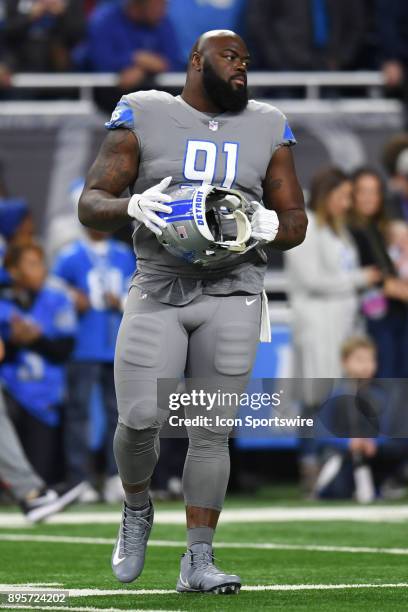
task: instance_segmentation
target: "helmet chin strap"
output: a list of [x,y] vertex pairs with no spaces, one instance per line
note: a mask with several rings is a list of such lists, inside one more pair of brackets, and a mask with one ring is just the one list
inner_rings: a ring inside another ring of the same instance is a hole
[[225,196],[225,201],[226,199],[229,203],[231,208],[235,209],[236,210],[241,204],[241,200],[235,195],[231,195],[229,194]]

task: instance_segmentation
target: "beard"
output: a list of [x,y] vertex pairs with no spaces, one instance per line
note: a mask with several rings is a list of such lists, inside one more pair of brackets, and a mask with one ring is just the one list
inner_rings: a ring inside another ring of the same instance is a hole
[[243,111],[246,107],[248,103],[248,92],[246,84],[234,89],[231,83],[220,78],[210,63],[206,61],[203,68],[203,87],[209,99],[219,108],[223,111],[235,112],[237,113]]

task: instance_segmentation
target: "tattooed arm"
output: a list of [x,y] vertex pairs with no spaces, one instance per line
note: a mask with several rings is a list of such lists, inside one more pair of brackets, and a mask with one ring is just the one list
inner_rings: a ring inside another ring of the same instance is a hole
[[266,208],[275,210],[279,219],[279,231],[271,246],[280,250],[287,250],[301,244],[305,237],[307,225],[307,218],[305,212],[303,193],[297,178],[291,148],[282,145],[274,154],[269,164],[263,184],[263,201]]
[[79,202],[78,212],[80,221],[86,226],[102,231],[114,231],[129,222],[130,218],[127,213],[127,209],[130,197],[120,198],[125,189],[132,185],[137,178],[139,162],[139,147],[136,137],[130,130],[124,129],[109,131],[102,145],[97,157],[88,174],[86,183]]

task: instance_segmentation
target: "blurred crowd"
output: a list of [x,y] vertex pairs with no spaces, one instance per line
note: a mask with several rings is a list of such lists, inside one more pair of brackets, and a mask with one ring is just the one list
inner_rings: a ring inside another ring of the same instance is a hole
[[[317,384],[305,386],[301,394],[303,416],[317,416],[314,438],[299,439],[298,450],[300,479],[305,495],[329,498],[356,496],[360,501],[371,501],[377,496],[394,497],[405,491],[408,479],[408,444],[406,438],[391,439],[404,430],[405,394],[404,380],[408,379],[408,134],[402,133],[392,138],[385,147],[383,156],[384,174],[371,167],[357,167],[351,175],[336,167],[321,168],[313,178],[307,197],[309,226],[305,243],[284,255],[293,321],[294,376]],[[129,245],[115,237],[82,227],[78,238],[64,245],[48,261],[39,240],[25,199],[9,196],[4,180],[0,182],[0,335],[3,351],[0,373],[6,412],[17,433],[26,457],[41,479],[49,485],[62,480],[72,487],[84,482],[82,501],[116,501],[123,496],[112,452],[112,440],[116,422],[116,409],[113,375],[114,347],[128,288],[137,263]],[[182,440],[163,440],[163,469],[158,471],[155,487],[165,497],[180,494],[180,473],[185,445]],[[91,460],[91,410],[96,401],[103,413],[104,430],[99,435],[98,464]],[[330,391],[333,406],[321,413],[322,402],[327,400],[327,385],[319,386],[319,381],[345,381]],[[397,415],[397,427],[386,420]]]
[[[3,197],[0,201],[0,231],[4,254],[0,295],[0,337],[3,342],[4,356],[0,367],[6,408],[28,459],[38,475],[49,485],[64,481],[71,487],[92,480],[89,453],[91,438],[89,423],[90,406],[94,389],[98,387],[103,398],[105,430],[103,437],[103,480],[100,491],[106,501],[116,501],[121,498],[122,492],[113,455],[113,435],[116,427],[117,413],[113,374],[113,362],[115,343],[130,280],[136,266],[134,254],[129,246],[104,234],[91,230],[84,231],[82,237],[63,248],[52,262],[46,262],[45,253],[35,235],[30,212],[24,201]],[[96,501],[99,496],[90,484],[84,490],[84,500]],[[2,454],[0,450],[0,474],[2,465]]]
[[[408,279],[407,275],[408,233],[408,138],[404,133],[393,138],[385,148],[383,161],[388,173],[388,181],[375,168],[365,167],[356,168],[350,176],[335,166],[322,169],[313,177],[308,204],[309,225],[306,239],[303,244],[285,254],[285,267],[289,283],[289,293],[293,317],[292,327],[294,344],[295,376],[305,380],[302,395],[304,416],[316,416],[320,423],[322,405],[327,399],[327,380],[349,379],[353,382],[351,387],[340,385],[341,400],[330,402],[330,422],[339,420],[331,412],[339,411],[345,421],[338,438],[329,426],[330,437],[322,445],[321,432],[316,431],[316,439],[300,440],[300,471],[305,494],[346,497],[353,494],[352,466],[357,454],[360,463],[370,463],[381,450],[382,455],[393,457],[388,473],[381,473],[383,494],[391,496],[407,482],[408,440],[402,438],[407,429],[405,399],[406,395],[405,382],[408,377]],[[364,391],[364,406],[368,406],[369,414],[364,413],[363,421],[372,425],[369,432],[360,424],[361,386]],[[329,453],[329,467],[324,473],[331,476],[319,481],[323,456]],[[385,445],[380,433],[401,438]],[[372,502],[377,490],[372,482],[370,489]],[[401,474],[400,482],[395,482],[395,474]],[[349,475],[347,488],[342,480]],[[315,385],[307,384],[313,378]],[[365,493],[360,496],[367,501]]]
[[408,57],[408,4],[403,0],[303,0],[169,0],[0,0],[0,85],[7,90],[11,84],[11,75],[15,72],[59,72],[70,71],[113,72],[118,74],[120,88],[124,91],[150,86],[159,72],[184,70],[193,42],[203,31],[219,28],[233,29],[245,36],[253,57],[252,68],[276,71],[382,69],[389,87],[401,87],[404,95]]
[[[324,423],[327,430],[299,442],[299,472],[305,496],[372,501],[376,496],[397,497],[408,483],[408,445],[406,439],[392,440],[386,436],[388,423],[379,424],[377,412],[371,420],[372,429],[364,429],[356,415],[358,403],[339,403],[338,398],[358,394],[365,407],[390,403],[389,388],[377,382],[395,380],[392,389],[397,412],[404,412],[404,389],[396,381],[408,379],[408,134],[397,135],[385,146],[382,172],[370,167],[355,168],[351,175],[336,167],[319,169],[308,188],[309,227],[306,242],[284,256],[293,320],[293,336],[296,377],[307,379],[345,379]],[[78,239],[64,246],[49,260],[39,240],[25,199],[9,195],[0,171],[0,374],[4,404],[0,397],[0,415],[16,433],[27,461],[41,482],[49,486],[64,480],[70,488],[84,482],[82,501],[119,501],[122,492],[112,452],[112,438],[117,420],[113,378],[114,346],[129,283],[136,266],[135,256],[126,241],[83,228]],[[408,3],[401,0],[206,0],[0,0],[0,96],[13,97],[12,74],[19,72],[117,72],[121,92],[153,86],[157,73],[184,69],[194,40],[206,29],[229,28],[242,33],[248,41],[255,69],[276,71],[382,69],[388,86],[397,87],[408,101]],[[180,471],[184,450],[183,441],[163,440],[162,453],[166,458],[153,483],[160,496],[180,495]],[[89,429],[91,406],[104,411],[104,427],[99,436],[99,455],[90,462],[91,433]],[[324,398],[318,385],[303,389],[302,414],[315,416]],[[119,96],[118,90],[101,94],[100,104],[108,110]],[[3,434],[10,441],[9,429],[0,427],[0,448]],[[24,486],[11,491],[17,497],[25,494]],[[341,428],[336,415],[340,405]]]

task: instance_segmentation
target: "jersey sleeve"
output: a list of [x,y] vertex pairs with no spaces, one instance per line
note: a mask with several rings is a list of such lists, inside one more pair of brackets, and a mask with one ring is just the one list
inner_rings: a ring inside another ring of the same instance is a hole
[[111,119],[105,123],[105,127],[109,130],[124,128],[131,130],[135,135],[139,143],[140,149],[142,151],[143,145],[148,143],[149,135],[153,131],[157,129],[158,117],[162,117],[163,112],[167,111],[163,109],[173,97],[165,92],[151,90],[149,91],[140,91],[128,94],[121,98],[112,114]]
[[142,124],[141,126],[142,107],[137,98],[137,94],[133,94],[132,98],[129,96],[123,96],[118,103],[112,114],[111,119],[107,122],[105,124],[106,129],[110,130],[121,129],[129,129],[135,134],[141,146],[141,132]]
[[126,96],[123,96],[117,104],[113,112],[109,121],[105,123],[105,127],[109,130],[119,129],[122,128],[126,128],[131,130],[135,130],[135,122],[132,108]]
[[294,146],[297,142],[292,130],[290,126],[287,118],[284,114],[280,112],[279,123],[279,129],[277,141],[275,143],[275,148],[283,146]]
[[287,119],[285,118],[286,119],[282,139],[281,146],[292,146],[298,143],[295,137]]

